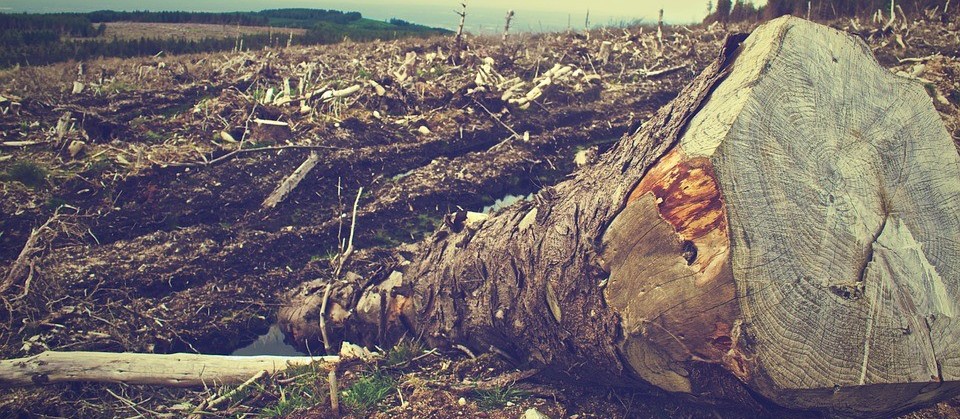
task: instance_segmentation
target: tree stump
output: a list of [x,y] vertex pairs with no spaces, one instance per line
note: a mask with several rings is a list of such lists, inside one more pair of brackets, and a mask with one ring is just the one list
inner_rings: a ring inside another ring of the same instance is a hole
[[[880,67],[865,44],[853,36],[791,16],[762,24],[749,38],[731,37],[719,58],[636,135],[622,140],[593,166],[490,219],[471,224],[452,222],[420,245],[410,261],[387,278],[337,284],[332,303],[342,335],[385,341],[408,330],[435,346],[465,345],[479,352],[494,347],[515,357],[577,377],[625,385],[649,385],[706,399],[767,399],[786,408],[883,417],[956,395],[960,389],[960,325],[955,323],[960,279],[960,157],[921,83],[894,75]],[[319,317],[317,298],[301,291],[286,310],[303,322]],[[294,332],[316,329],[291,323]]]

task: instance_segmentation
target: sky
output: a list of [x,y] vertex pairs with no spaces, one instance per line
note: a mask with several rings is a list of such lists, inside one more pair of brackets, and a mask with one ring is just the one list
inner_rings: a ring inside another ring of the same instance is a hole
[[[708,0],[476,0],[467,0],[467,29],[476,32],[496,32],[496,27],[502,27],[504,15],[512,7],[515,11],[514,29],[529,31],[565,29],[569,23],[571,27],[578,29],[584,26],[586,15],[589,9],[591,26],[625,23],[641,20],[645,22],[656,22],[659,8],[665,9],[665,21],[673,23],[688,23],[701,21],[706,14]],[[272,1],[254,0],[0,0],[0,12],[50,12],[63,11],[78,12],[107,9],[120,10],[171,10],[216,11],[257,10],[269,8],[301,7],[358,11],[368,18],[384,20],[394,17],[426,25],[451,28],[456,26],[458,18],[452,11],[459,8],[460,0],[409,0],[397,1],[375,0],[276,0]],[[763,4],[767,0],[754,0],[755,5]]]

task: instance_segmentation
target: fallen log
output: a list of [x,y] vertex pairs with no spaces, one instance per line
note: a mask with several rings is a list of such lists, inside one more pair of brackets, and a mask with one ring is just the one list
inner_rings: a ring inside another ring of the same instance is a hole
[[[703,400],[770,401],[787,408],[863,416],[888,416],[953,396],[960,391],[960,325],[955,321],[960,290],[960,157],[922,85],[881,69],[862,40],[798,18],[785,17],[763,24],[748,37],[730,37],[719,58],[635,136],[623,139],[593,165],[496,216],[473,225],[451,222],[401,258],[395,272],[362,281],[336,283],[328,307],[337,334],[361,342],[382,343],[411,332],[436,347],[494,348],[535,367],[562,371],[574,378],[630,386],[650,385]],[[308,287],[293,293],[280,318],[297,340],[317,339],[315,323],[320,314],[316,290]]]
[[0,388],[40,385],[69,382],[121,383],[139,385],[152,385],[172,387],[193,387],[240,384],[262,371],[272,374],[294,365],[306,365],[317,362],[320,369],[329,369],[340,360],[338,356],[307,357],[259,356],[252,357],[191,354],[161,354],[47,351],[30,357],[0,361]]

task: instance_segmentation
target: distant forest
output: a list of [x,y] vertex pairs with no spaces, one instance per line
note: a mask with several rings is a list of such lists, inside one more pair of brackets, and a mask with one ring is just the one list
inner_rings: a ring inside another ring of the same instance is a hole
[[[86,13],[28,14],[0,14],[0,68],[16,65],[40,65],[73,59],[80,60],[98,57],[129,57],[155,54],[161,52],[176,54],[229,50],[238,47],[238,40],[230,38],[209,38],[193,40],[171,38],[103,39],[103,35],[109,22],[192,23],[243,26],[265,26],[307,29],[306,34],[294,36],[291,42],[298,45],[326,44],[339,42],[346,38],[358,41],[383,40],[447,33],[445,29],[431,28],[396,19],[386,22],[364,19],[360,13],[317,9],[273,9],[256,12],[208,13],[202,12],[98,11]],[[242,35],[243,48],[250,49],[286,45],[289,37],[266,34]]]
[[[826,19],[845,18],[870,15],[881,9],[888,18],[891,5],[891,0],[768,0],[764,6],[756,7],[750,0],[717,0],[714,7],[713,0],[708,3],[709,14],[704,22],[732,22],[770,19],[789,14],[805,17],[808,13],[812,19]],[[943,8],[948,0],[894,0],[895,7],[899,6],[911,19],[918,18],[926,10],[938,7]],[[953,0],[953,7],[958,7],[957,1]]]

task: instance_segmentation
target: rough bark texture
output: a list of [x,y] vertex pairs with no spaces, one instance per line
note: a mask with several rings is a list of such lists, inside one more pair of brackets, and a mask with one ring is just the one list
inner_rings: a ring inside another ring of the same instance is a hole
[[[622,338],[619,316],[608,309],[602,292],[609,276],[600,259],[603,233],[626,204],[627,197],[653,163],[670,148],[710,92],[725,77],[732,55],[746,35],[729,37],[717,60],[679,94],[678,98],[660,110],[636,135],[622,140],[596,164],[576,172],[573,179],[540,191],[533,200],[513,206],[495,217],[473,223],[466,222],[466,217],[451,216],[445,226],[416,248],[400,253],[413,260],[397,263],[403,274],[371,279],[362,284],[344,280],[334,290],[327,314],[356,340],[366,337],[376,340],[388,339],[410,330],[437,347],[462,343],[478,351],[486,351],[491,345],[537,364],[558,366],[573,377],[631,385],[642,385],[643,381],[625,371],[626,365],[617,347]],[[322,300],[323,281],[315,281],[297,290],[279,316],[297,341],[319,337],[316,321]],[[721,393],[730,393],[717,383],[728,381],[722,376],[710,386]],[[706,368],[704,376],[714,377],[713,368]]]
[[[859,39],[797,18],[785,17],[760,26],[750,38],[731,37],[718,59],[631,138],[623,139],[593,166],[490,219],[472,222],[456,215],[386,279],[340,284],[329,316],[351,331],[364,331],[381,341],[409,329],[436,346],[464,344],[478,352],[493,347],[536,365],[549,366],[575,377],[625,384],[648,383],[665,390],[714,399],[751,400],[756,394],[785,407],[861,415],[888,415],[957,394],[960,371],[960,331],[953,323],[958,295],[960,158],[921,85],[882,70]],[[292,302],[302,322],[317,303],[307,290]]]

